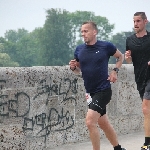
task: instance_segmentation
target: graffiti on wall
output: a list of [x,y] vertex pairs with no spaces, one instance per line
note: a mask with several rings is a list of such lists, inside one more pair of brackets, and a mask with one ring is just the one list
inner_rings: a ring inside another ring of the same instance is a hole
[[28,117],[30,113],[31,106],[31,102],[37,103],[35,102],[39,100],[37,99],[44,94],[48,95],[47,96],[45,101],[45,105],[48,106],[49,99],[53,96],[62,97],[61,101],[64,102],[70,101],[74,101],[76,104],[76,100],[73,95],[77,94],[78,85],[77,84],[77,77],[72,80],[68,78],[61,79],[61,81],[57,82],[52,81],[51,77],[49,82],[47,83],[46,79],[44,79],[40,80],[38,86],[37,86],[35,95],[32,96],[32,100],[28,92],[23,91],[14,93],[10,95],[8,94],[3,94],[2,90],[6,89],[6,85],[7,81],[5,80],[0,80],[0,118],[6,119],[5,118],[9,119],[11,117],[23,117],[23,123],[22,127],[24,132],[30,131],[34,132],[34,128],[38,126],[38,131],[36,135],[38,137],[44,137],[45,141],[46,141],[47,136],[54,132],[60,131],[64,131],[74,126],[74,116],[67,110],[62,107],[61,109],[57,110],[57,108],[53,107],[48,107],[47,109],[47,113],[43,112],[34,116],[30,117]]

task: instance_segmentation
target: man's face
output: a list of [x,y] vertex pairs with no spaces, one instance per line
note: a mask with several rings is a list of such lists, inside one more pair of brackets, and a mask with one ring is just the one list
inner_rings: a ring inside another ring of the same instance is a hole
[[97,32],[96,31],[92,26],[93,25],[88,24],[84,24],[83,26],[82,24],[81,30],[81,34],[85,42],[85,43],[90,44],[95,40]]
[[146,19],[142,19],[141,16],[134,16],[133,20],[134,22],[134,29],[136,33],[138,33],[144,30],[147,23],[147,20]]

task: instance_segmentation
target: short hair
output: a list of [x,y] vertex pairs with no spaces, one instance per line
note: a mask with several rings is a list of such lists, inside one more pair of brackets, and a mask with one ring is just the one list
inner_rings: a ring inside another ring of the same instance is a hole
[[137,12],[133,15],[136,16],[141,16],[141,17],[144,21],[146,19],[147,21],[147,17],[145,13],[145,12]]
[[82,25],[89,24],[98,32],[97,24],[95,22],[91,21],[86,21],[82,23]]

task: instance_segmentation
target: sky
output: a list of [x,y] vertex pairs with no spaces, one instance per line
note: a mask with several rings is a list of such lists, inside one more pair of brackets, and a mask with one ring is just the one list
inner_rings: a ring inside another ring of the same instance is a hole
[[140,11],[144,11],[146,14],[149,21],[150,19],[150,0],[90,0],[38,0],[0,0],[0,36],[4,37],[4,34],[9,30],[18,30],[19,28],[23,28],[31,32],[36,28],[39,27],[43,27],[44,24],[46,19],[46,10],[53,8],[59,8],[64,9],[70,12],[74,12],[78,10],[83,11],[89,11],[94,12],[96,16],[100,16],[105,17],[108,19],[110,24],[115,24],[115,28],[113,32],[113,34],[120,32],[128,31],[132,31],[133,25],[133,17],[134,13]]

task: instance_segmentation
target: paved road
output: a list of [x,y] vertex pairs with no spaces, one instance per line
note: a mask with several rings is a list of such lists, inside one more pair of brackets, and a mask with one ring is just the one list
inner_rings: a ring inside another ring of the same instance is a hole
[[[124,135],[122,135],[118,136],[118,138],[122,147],[124,147],[128,150],[141,150],[140,148],[144,142],[144,133],[142,132],[135,132],[135,133]],[[52,149],[55,150],[92,150],[92,146],[90,141],[86,142],[80,143],[78,143],[66,145],[60,146],[56,148]],[[113,150],[113,148],[106,138],[102,138],[104,139],[101,139],[101,150]]]

